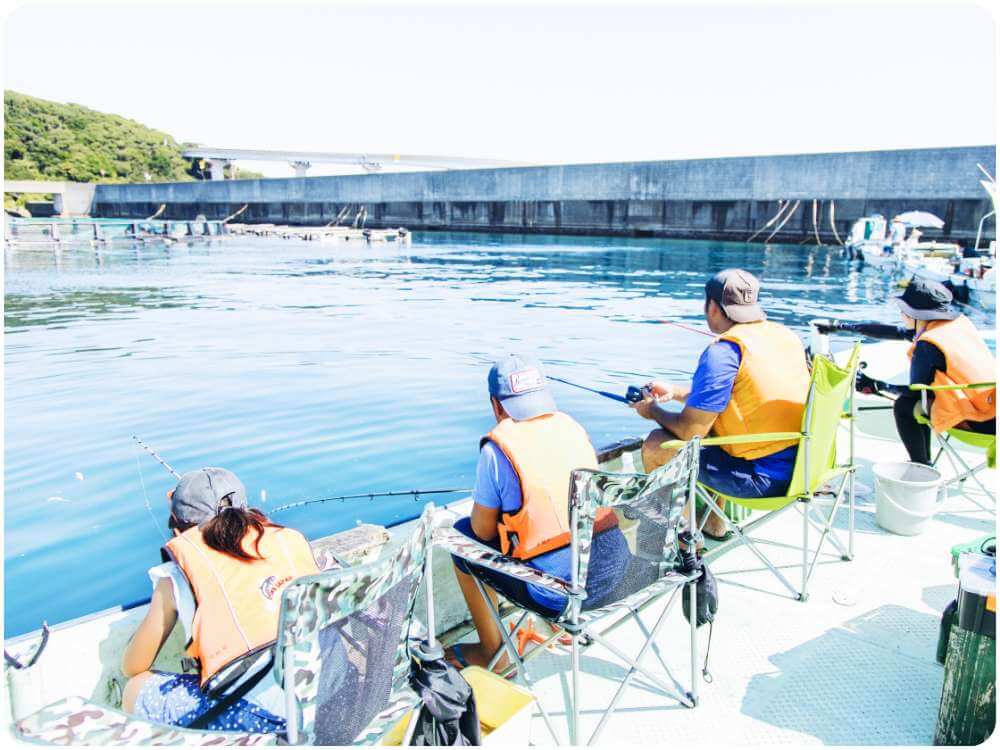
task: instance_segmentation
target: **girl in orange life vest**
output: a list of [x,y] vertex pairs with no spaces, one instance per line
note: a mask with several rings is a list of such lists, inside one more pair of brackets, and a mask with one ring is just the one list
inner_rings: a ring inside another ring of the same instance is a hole
[[[633,406],[642,417],[655,421],[660,427],[649,434],[643,446],[644,469],[649,472],[670,460],[677,451],[660,447],[663,442],[677,438],[687,440],[712,434],[720,436],[774,432],[799,431],[810,381],[804,348],[796,334],[780,324],[769,321],[758,302],[760,283],[751,273],[740,269],[726,269],[713,276],[705,285],[705,316],[709,329],[719,337],[702,353],[690,387],[655,381],[645,386],[646,398]],[[784,496],[790,483],[797,454],[796,440],[701,448],[698,480],[727,495],[748,498]],[[708,515],[703,530],[706,536],[722,539],[727,532],[724,522],[714,514]],[[681,412],[665,410],[660,404],[673,400],[685,403]]]
[[[913,277],[901,296],[893,298],[901,310],[903,327],[874,323],[854,323],[827,321],[817,324],[817,330],[823,334],[839,331],[858,333],[872,338],[914,341],[910,349],[910,383],[930,385],[965,384],[994,381],[996,365],[994,357],[971,322],[952,305],[953,295],[943,284]],[[933,428],[940,433],[954,427],[984,434],[996,433],[995,389],[928,392]],[[930,429],[916,420],[922,413],[921,392],[873,380],[862,375],[859,379],[859,388],[897,394],[893,410],[898,433],[912,462],[931,464]]]
[[[169,496],[171,505],[169,525],[175,536],[165,547],[173,560],[149,570],[154,589],[148,611],[124,653],[121,670],[129,679],[123,694],[123,709],[150,721],[185,726],[212,709],[216,702],[201,692],[207,681],[222,667],[255,650],[264,648],[276,637],[281,591],[293,578],[318,572],[308,542],[297,532],[270,522],[260,511],[248,508],[244,486],[232,473],[224,469],[208,468],[186,473]],[[206,725],[211,730],[273,733],[284,730],[284,694],[269,671],[254,688]],[[155,659],[179,619],[185,632],[189,656],[199,659],[201,675],[150,671]]]
[[[456,522],[455,528],[471,538],[563,580],[571,580],[571,558],[568,510],[569,475],[576,468],[597,468],[597,457],[584,429],[569,416],[558,411],[538,362],[513,354],[494,363],[488,377],[491,408],[497,424],[481,441],[471,515]],[[486,666],[501,644],[501,635],[477,589],[473,576],[484,583],[496,606],[496,591],[526,609],[551,618],[563,612],[567,598],[455,557],[456,575],[481,641],[476,644],[457,644],[448,651],[449,658],[461,666]],[[587,594],[584,610],[602,606],[624,574],[630,557],[625,537],[613,522],[614,514],[598,515],[586,584]],[[502,670],[508,662],[505,654],[496,666]]]

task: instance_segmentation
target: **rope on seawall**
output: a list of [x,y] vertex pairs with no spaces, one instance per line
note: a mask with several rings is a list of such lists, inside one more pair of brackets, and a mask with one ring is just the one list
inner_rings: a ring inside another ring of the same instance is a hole
[[780,223],[765,240],[765,244],[771,240],[783,227],[787,222],[796,212],[801,202],[800,200],[796,200],[791,210]]
[[812,219],[814,235],[815,237],[817,246],[821,246],[822,244],[820,240],[818,229],[818,203],[817,199],[813,199],[812,212]]
[[786,208],[790,205],[790,201],[787,202],[779,199],[779,207],[777,212],[773,218],[771,219],[749,237],[747,238],[746,242],[748,243],[778,220]]
[[846,245],[840,238],[836,228],[835,221],[835,203],[831,198],[830,204],[830,208],[829,217],[831,228],[835,237],[837,242],[842,246]]
[[165,211],[166,207],[166,203],[162,203],[159,207],[155,213],[147,218],[146,221],[150,221],[155,219],[161,215]]
[[247,210],[249,203],[245,203],[239,210],[222,220],[221,224],[225,224],[237,217]]

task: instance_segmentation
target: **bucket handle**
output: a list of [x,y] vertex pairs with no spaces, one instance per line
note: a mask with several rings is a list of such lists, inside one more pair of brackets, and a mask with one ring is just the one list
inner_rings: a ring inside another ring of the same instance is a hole
[[900,505],[891,498],[888,493],[883,492],[881,496],[885,501],[895,509],[908,516],[919,519],[924,519],[932,517],[938,510],[937,506],[941,505],[944,499],[939,491],[938,498],[935,502],[934,506],[929,512],[919,512],[908,509]]

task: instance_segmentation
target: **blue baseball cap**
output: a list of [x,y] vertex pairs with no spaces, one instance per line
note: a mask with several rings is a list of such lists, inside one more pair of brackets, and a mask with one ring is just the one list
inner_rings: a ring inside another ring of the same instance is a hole
[[532,359],[511,354],[495,362],[491,368],[488,376],[489,394],[500,401],[507,413],[516,421],[524,421],[546,414],[551,414],[557,411],[555,402],[548,389],[544,373],[539,363]]

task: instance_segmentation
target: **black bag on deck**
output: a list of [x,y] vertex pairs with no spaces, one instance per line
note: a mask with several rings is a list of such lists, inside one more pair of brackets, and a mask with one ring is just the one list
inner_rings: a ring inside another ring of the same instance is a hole
[[415,656],[411,664],[410,684],[420,697],[422,703],[410,746],[468,746],[481,744],[480,726],[472,689],[457,670],[444,659],[439,645],[435,650],[420,657]]

